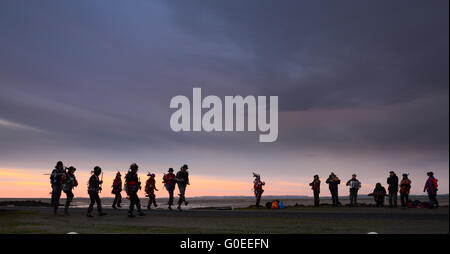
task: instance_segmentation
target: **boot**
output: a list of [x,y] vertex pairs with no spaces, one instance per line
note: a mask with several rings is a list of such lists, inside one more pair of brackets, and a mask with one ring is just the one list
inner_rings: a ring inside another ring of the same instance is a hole
[[68,211],[68,207],[67,206],[64,210],[64,214],[67,215],[69,215]]
[[168,207],[168,208],[171,212],[172,210],[172,208],[170,204]]

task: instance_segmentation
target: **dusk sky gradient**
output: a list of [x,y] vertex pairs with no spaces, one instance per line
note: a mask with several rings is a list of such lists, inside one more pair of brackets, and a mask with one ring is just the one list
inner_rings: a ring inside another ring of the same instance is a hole
[[[324,181],[332,170],[345,182],[355,172],[363,185],[362,192],[369,193],[378,181],[385,185],[389,170],[410,173],[413,194],[421,194],[427,171],[431,169],[439,180],[441,194],[449,191],[449,2],[444,0],[420,1],[208,1],[204,0],[138,1],[88,0],[74,1],[45,0],[41,1],[1,0],[0,5],[0,197],[47,197],[50,190],[48,176],[41,175],[50,172],[58,160],[76,167],[81,181],[74,195],[87,196],[85,184],[90,170],[97,164],[104,169],[108,188],[117,170],[126,171],[133,161],[140,165],[141,180],[148,171],[157,173],[158,180],[169,167],[177,169],[184,163],[189,164],[192,181],[186,195],[251,195],[252,171],[260,172],[266,184],[266,195],[312,195],[308,185],[314,174],[319,174],[323,182],[322,194],[329,195]],[[174,110],[169,108],[170,99],[178,94],[192,97],[192,87],[201,87],[203,95],[279,96],[279,132],[277,142],[258,143],[258,132],[172,132],[168,121]],[[340,185],[340,195],[348,195],[345,184]],[[167,196],[160,183],[158,197]],[[111,195],[109,188],[102,195]]]

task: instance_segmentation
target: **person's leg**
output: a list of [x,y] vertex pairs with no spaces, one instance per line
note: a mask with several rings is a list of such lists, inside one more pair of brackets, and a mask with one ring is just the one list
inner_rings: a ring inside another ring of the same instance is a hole
[[66,199],[65,208],[64,210],[65,214],[68,214],[68,210],[71,202],[72,202],[74,195],[72,191],[71,190],[66,192]]
[[57,186],[56,188],[55,201],[54,211],[55,215],[57,213],[57,209],[59,208],[60,199],[62,190],[62,187],[61,186]]
[[317,206],[315,207],[319,206],[319,193],[316,191],[314,191],[314,206]]
[[118,202],[118,194],[115,194],[114,200],[113,201],[112,208],[116,209],[116,205]]
[[122,200],[122,196],[121,193],[118,193],[118,200],[117,207],[121,207]]
[[179,193],[178,208],[179,209],[181,208],[181,204],[185,201],[185,196],[184,198],[185,192],[185,185],[181,184],[178,185],[178,186],[180,194]]
[[102,207],[101,200],[98,193],[96,192],[94,196],[95,200],[95,201],[97,204],[97,210],[99,215],[102,216],[107,214],[102,211]]
[[134,193],[130,193],[129,199],[130,197],[130,203],[128,212],[128,216],[132,217],[134,216],[133,214],[135,203],[136,202],[135,195]]
[[95,200],[94,196],[92,192],[89,192],[90,203],[88,207],[87,214],[88,217],[92,217],[91,213],[93,209],[93,205],[95,204]]
[[151,194],[152,202],[155,208],[156,207],[157,207],[156,199],[156,195],[155,194]]
[[394,205],[394,207],[397,207],[397,200],[398,196],[397,198],[398,194],[396,190],[393,195]]
[[391,191],[389,191],[389,207],[393,207],[393,192]]

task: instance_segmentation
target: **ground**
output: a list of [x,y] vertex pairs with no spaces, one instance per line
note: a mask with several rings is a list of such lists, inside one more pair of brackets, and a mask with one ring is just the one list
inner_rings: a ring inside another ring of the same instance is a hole
[[310,207],[291,208],[282,210],[252,209],[242,209],[230,211],[206,210],[187,210],[180,212],[176,211],[158,210],[147,211],[145,216],[133,218],[127,218],[125,209],[119,210],[107,209],[108,216],[89,218],[85,217],[85,209],[77,208],[71,209],[70,215],[53,215],[49,208],[26,208],[9,207],[0,209],[0,233],[66,233],[70,232],[87,233],[348,233],[365,234],[369,232],[388,233],[428,233],[449,234],[449,207],[434,209],[377,208],[367,207],[356,208],[342,207],[337,208],[329,207],[314,208]]

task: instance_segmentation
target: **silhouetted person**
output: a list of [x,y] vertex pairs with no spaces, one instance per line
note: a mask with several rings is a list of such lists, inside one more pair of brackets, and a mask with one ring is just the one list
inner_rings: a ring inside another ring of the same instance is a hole
[[411,187],[411,181],[412,180],[408,179],[408,174],[405,173],[401,176],[403,177],[401,181],[399,187],[400,187],[400,191],[401,206],[403,207],[407,207],[408,202],[409,198],[409,195]]
[[352,178],[348,181],[347,180],[346,186],[349,186],[350,188],[350,205],[353,206],[357,206],[357,199],[358,191],[361,187],[361,185],[360,181],[356,179],[356,174],[352,174]]
[[388,188],[389,194],[389,207],[397,207],[397,195],[399,184],[399,180],[397,176],[394,171],[389,171],[390,175],[387,179]]
[[184,164],[177,173],[176,176],[177,185],[180,193],[179,196],[177,209],[180,210],[181,210],[181,206],[184,202],[185,205],[189,205],[187,204],[190,202],[186,201],[185,195],[186,187],[190,184],[189,181],[189,173],[187,172],[188,166],[189,165]]
[[139,179],[137,172],[138,170],[138,166],[135,162],[130,165],[130,169],[128,172],[125,177],[125,183],[127,195],[129,196],[130,202],[128,213],[128,217],[136,217],[133,213],[134,209],[134,206],[136,206],[138,213],[139,217],[140,216],[146,215],[141,211],[141,206],[139,197],[138,197],[137,193],[141,188],[141,183]]
[[90,178],[88,184],[88,192],[90,199],[90,203],[88,207],[87,214],[88,217],[93,217],[92,212],[94,204],[97,204],[97,208],[99,216],[102,216],[107,214],[103,212],[102,211],[101,201],[98,193],[102,190],[101,185],[103,182],[99,177],[102,171],[100,167],[96,166],[97,167],[94,167],[93,173]]
[[169,168],[167,174],[164,174],[163,178],[163,182],[165,187],[169,194],[168,207],[169,210],[172,210],[172,208],[174,197],[174,192],[176,184],[176,177],[174,173],[172,172],[174,171],[173,168]]
[[319,199],[320,191],[320,186],[321,180],[320,182],[319,177],[318,175],[314,175],[313,181],[308,185],[310,185],[312,190],[313,190],[314,198],[314,207],[318,207],[320,203],[320,197]]
[[380,184],[382,183],[377,183],[375,188],[372,193],[369,194],[369,196],[373,196],[377,207],[384,207],[385,197],[387,194],[386,189]]
[[255,178],[253,182],[254,187],[253,187],[256,200],[256,207],[259,208],[260,208],[260,202],[263,192],[264,192],[263,187],[265,184],[265,182],[261,181],[261,178],[259,174],[253,173],[253,175]]
[[428,192],[428,196],[430,201],[431,207],[435,207],[437,208],[439,207],[439,203],[437,199],[438,183],[437,184],[438,181],[434,176],[433,172],[427,172],[428,178],[425,184],[424,188],[424,192],[426,191]]
[[121,207],[122,195],[121,196],[122,188],[122,184],[121,173],[118,171],[112,185],[112,194],[114,194],[115,195],[112,206],[113,209],[117,209],[117,207]]
[[327,184],[329,184],[329,188],[332,198],[332,202],[333,206],[337,206],[342,204],[339,202],[338,193],[338,186],[340,183],[340,179],[332,172],[329,177],[326,181]]
[[67,171],[62,177],[62,188],[63,190],[66,194],[66,200],[65,207],[64,211],[66,215],[68,214],[68,210],[71,203],[74,197],[73,190],[74,187],[78,186],[78,183],[74,174],[76,170],[77,169],[72,166],[70,166],[67,170]]
[[151,210],[151,204],[153,204],[156,209],[156,206],[157,208],[155,191],[159,191],[158,190],[156,187],[155,174],[150,174],[150,173],[146,176],[149,176],[148,180],[146,182],[145,191],[149,199],[147,207],[147,209]]
[[62,177],[65,173],[65,170],[62,161],[58,161],[50,176],[50,181],[52,190],[51,199],[51,205],[53,209],[54,214],[57,214],[57,211],[59,206],[60,198],[62,190]]

